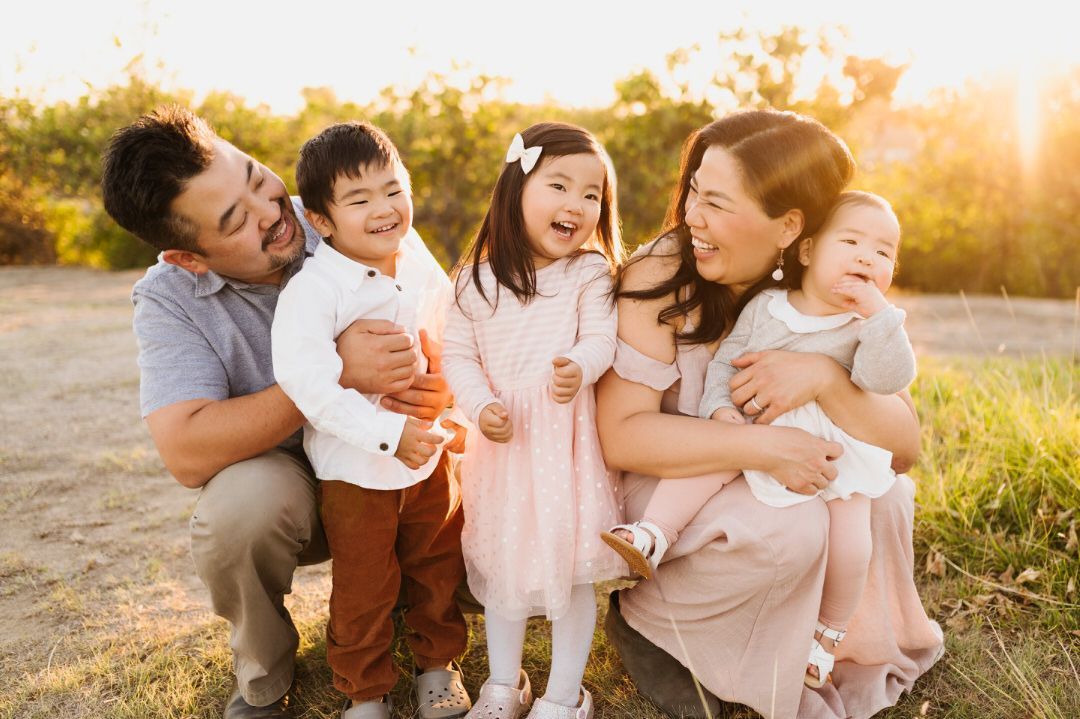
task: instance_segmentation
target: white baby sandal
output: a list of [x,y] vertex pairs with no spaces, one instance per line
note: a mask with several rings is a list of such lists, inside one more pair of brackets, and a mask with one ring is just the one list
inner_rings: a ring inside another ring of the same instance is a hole
[[[631,571],[650,580],[669,547],[669,543],[663,531],[655,524],[648,521],[639,521],[632,524],[620,524],[601,534],[601,539],[606,543],[626,561]],[[613,532],[623,529],[632,535],[633,541],[628,541]]]
[[[834,655],[823,647],[816,637],[811,640],[810,654],[808,664],[816,667],[818,674],[817,678],[808,672],[804,676],[804,684],[811,688],[819,688],[831,680],[831,674],[835,661]],[[816,628],[816,633],[833,641],[834,647],[840,643],[846,635],[846,631],[838,631],[829,628],[819,622]]]

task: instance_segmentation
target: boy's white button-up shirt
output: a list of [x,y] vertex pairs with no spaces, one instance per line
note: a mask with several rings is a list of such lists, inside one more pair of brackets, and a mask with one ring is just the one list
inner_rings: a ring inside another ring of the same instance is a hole
[[[346,481],[366,488],[392,490],[407,487],[427,478],[435,470],[442,448],[423,466],[413,471],[394,456],[407,417],[380,407],[381,395],[365,395],[338,385],[343,366],[334,340],[356,319],[387,319],[405,327],[419,348],[418,330],[425,329],[432,340],[441,341],[446,311],[453,299],[453,288],[446,274],[412,228],[401,242],[394,278],[349,258],[322,242],[280,294],[272,327],[272,355],[275,379],[308,421],[304,428],[304,447],[318,479]],[[420,372],[426,371],[426,358],[420,352]]]

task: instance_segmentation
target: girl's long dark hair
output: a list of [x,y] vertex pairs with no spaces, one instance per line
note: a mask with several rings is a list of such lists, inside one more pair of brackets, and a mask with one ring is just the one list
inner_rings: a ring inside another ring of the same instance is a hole
[[[498,304],[498,294],[493,299],[487,296],[481,282],[480,265],[487,261],[497,281],[497,289],[505,287],[523,304],[527,303],[537,294],[536,275],[522,211],[522,193],[528,178],[517,161],[504,164],[495,184],[488,209],[476,236],[454,271],[459,296],[469,278],[492,309]],[[543,149],[533,172],[548,158],[587,153],[598,157],[606,169],[601,195],[600,213],[595,236],[582,247],[581,253],[592,251],[603,255],[614,273],[622,259],[624,251],[619,223],[615,172],[607,154],[597,140],[587,131],[575,125],[553,122],[533,124],[521,133],[526,149],[540,145]]]
[[[691,181],[708,147],[722,147],[738,160],[747,192],[769,217],[776,218],[793,209],[802,210],[805,225],[799,237],[784,251],[785,269],[798,267],[798,242],[817,231],[835,200],[854,174],[855,163],[845,143],[815,119],[790,112],[762,110],[734,113],[701,128],[687,139],[682,153],[679,178],[659,238],[648,251],[634,256],[618,271],[615,284],[615,296],[647,301],[673,295],[676,299],[658,313],[658,323],[670,323],[700,307],[702,317],[695,327],[676,336],[679,342],[693,344],[714,342],[729,331],[743,307],[760,291],[776,284],[768,273],[739,297],[727,286],[706,280],[698,274],[685,218]],[[680,263],[671,277],[651,287],[632,291],[623,289],[626,269],[639,260],[659,253],[657,247],[670,244],[662,238],[674,239]]]

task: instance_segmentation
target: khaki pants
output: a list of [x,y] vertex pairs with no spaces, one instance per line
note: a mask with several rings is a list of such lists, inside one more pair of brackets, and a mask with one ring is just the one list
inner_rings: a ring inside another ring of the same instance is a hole
[[298,634],[284,605],[284,596],[290,592],[294,570],[298,565],[319,563],[330,558],[317,510],[316,492],[317,482],[305,457],[276,448],[264,454],[225,468],[202,488],[191,521],[191,551],[198,575],[208,588],[215,612],[232,624],[231,640],[237,683],[246,702],[260,707],[279,699],[292,684]]
[[390,652],[394,629],[392,613],[401,592],[406,604],[405,621],[410,630],[406,638],[418,667],[425,668],[443,664],[465,652],[468,631],[454,594],[465,576],[460,537],[463,521],[457,483],[450,478],[449,459],[445,454],[431,477],[403,490],[371,490],[341,481],[324,481],[320,483],[321,512],[333,560],[333,583],[327,639],[327,660],[333,670],[335,687],[355,701],[373,700],[392,690],[398,678]]

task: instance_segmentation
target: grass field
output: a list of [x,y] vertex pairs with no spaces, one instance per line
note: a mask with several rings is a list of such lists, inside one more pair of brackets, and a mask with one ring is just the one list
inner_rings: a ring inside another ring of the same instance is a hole
[[[0,271],[0,371],[5,386],[0,417],[0,672],[0,717],[219,717],[230,688],[227,626],[212,616],[187,554],[187,519],[195,497],[165,474],[137,414],[137,371],[127,294],[137,274],[54,269]],[[1069,349],[1076,336],[1072,303],[982,306],[983,297],[964,305],[917,297],[910,299],[912,334],[921,353],[919,378],[913,391],[923,424],[924,450],[914,474],[918,487],[916,516],[917,580],[929,612],[945,628],[947,655],[885,717],[1080,718],[1080,405],[1080,369]],[[302,633],[297,696],[302,717],[335,718],[339,703],[323,658],[328,565],[301,569],[288,603]],[[638,696],[600,630],[584,683],[595,693],[600,718],[662,716]],[[537,623],[526,649],[525,665],[537,687],[543,686],[550,647],[542,623]],[[486,673],[482,620],[471,618],[472,648],[463,661],[469,690],[474,692]],[[397,691],[403,717],[412,716],[407,681]],[[1039,337],[1054,338],[1045,357],[1038,354]],[[755,716],[733,708],[726,717]]]

